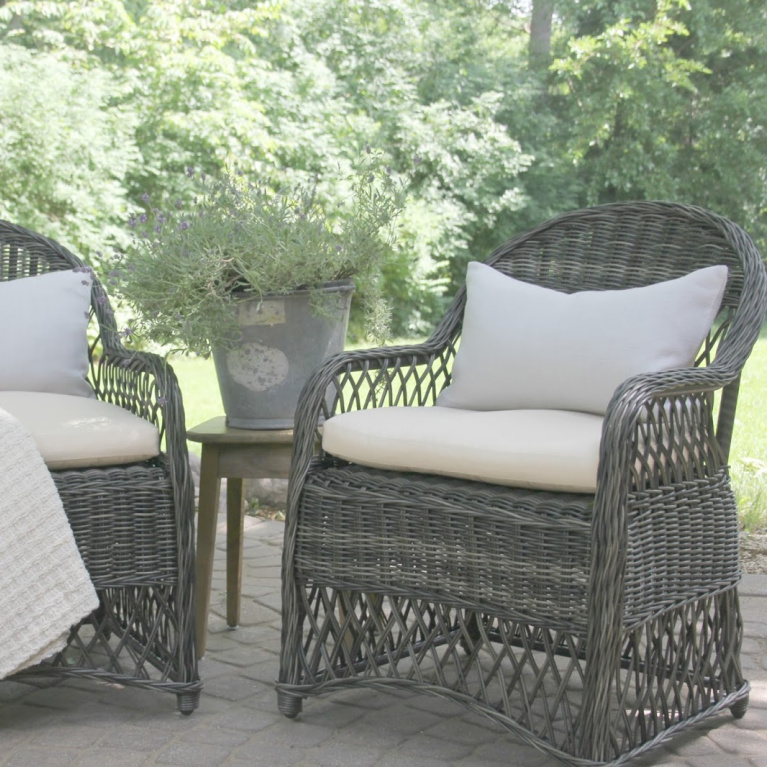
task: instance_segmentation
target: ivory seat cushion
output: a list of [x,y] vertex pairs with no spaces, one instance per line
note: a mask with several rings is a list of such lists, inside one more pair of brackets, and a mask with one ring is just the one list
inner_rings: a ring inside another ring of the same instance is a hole
[[145,460],[159,454],[159,432],[153,424],[116,405],[81,396],[42,392],[0,391],[0,407],[21,422],[32,435],[48,468],[54,470],[124,464]]
[[376,468],[438,474],[504,485],[557,491],[595,493],[603,417],[594,414],[570,411],[530,409],[526,410],[480,411],[436,406],[432,407],[395,407],[356,411],[337,415],[325,421],[323,432],[323,449],[334,456],[359,464]]

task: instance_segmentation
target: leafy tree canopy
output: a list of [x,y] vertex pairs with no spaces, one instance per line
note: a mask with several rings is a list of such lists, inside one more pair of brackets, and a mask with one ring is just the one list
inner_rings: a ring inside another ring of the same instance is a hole
[[734,219],[766,244],[767,19],[764,4],[743,0],[407,0],[228,0],[35,0],[0,0],[0,215],[61,239],[95,261],[125,240],[128,214],[155,204],[193,197],[184,172],[187,166],[212,174],[234,166],[246,175],[282,182],[312,181],[330,203],[344,199],[351,161],[368,142],[383,152],[394,174],[413,177],[396,256],[385,274],[384,290],[395,300],[395,330],[401,334],[427,330],[462,276],[468,259],[482,259],[505,238],[556,213],[579,206],[620,199],[668,198],[710,207]]

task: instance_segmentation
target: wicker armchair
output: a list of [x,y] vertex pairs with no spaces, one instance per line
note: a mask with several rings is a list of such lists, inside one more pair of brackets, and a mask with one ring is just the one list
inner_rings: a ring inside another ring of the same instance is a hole
[[[179,711],[188,715],[197,708],[201,689],[195,652],[193,610],[194,532],[194,491],[188,464],[182,397],[173,370],[156,355],[126,350],[120,342],[112,309],[96,276],[92,280],[90,323],[95,339],[91,345],[89,379],[98,399],[118,406],[158,426],[162,446],[160,455],[144,462],[51,472],[81,554],[100,599],[100,607],[72,629],[65,649],[48,661],[15,675],[16,680],[43,675],[90,678],[113,683],[176,693]],[[84,266],[78,258],[52,240],[5,221],[0,221],[0,280],[5,281]]]
[[721,309],[693,367],[632,377],[617,388],[603,420],[595,494],[524,489],[431,474],[368,468],[315,449],[321,417],[374,408],[432,405],[448,384],[461,330],[466,291],[462,289],[434,334],[424,344],[345,353],[327,361],[306,385],[299,404],[287,512],[283,568],[283,623],[278,705],[284,716],[296,717],[306,696],[355,687],[410,689],[454,701],[493,720],[526,742],[572,765],[621,763],[726,707],[738,718],[747,710],[749,687],[739,664],[742,629],[738,600],[738,521],[727,468],[741,370],[759,334],[767,306],[765,268],[753,243],[739,227],[703,209],[657,201],[612,204],[565,214],[508,241],[485,262],[504,274],[566,293],[646,286],[721,263],[730,269]]

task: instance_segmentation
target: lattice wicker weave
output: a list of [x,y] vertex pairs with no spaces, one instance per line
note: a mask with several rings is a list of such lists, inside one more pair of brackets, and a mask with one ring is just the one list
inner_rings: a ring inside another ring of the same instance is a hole
[[[51,472],[80,551],[100,598],[100,608],[72,629],[66,649],[50,661],[23,672],[17,679],[36,675],[79,676],[176,693],[180,712],[189,714],[197,707],[201,688],[195,651],[193,610],[194,534],[194,499],[186,445],[183,406],[177,381],[171,368],[156,355],[125,350],[119,339],[114,316],[101,283],[93,276],[91,318],[95,339],[91,346],[90,381],[98,398],[116,404],[155,424],[160,431],[164,451],[157,457],[144,463]],[[84,267],[79,259],[56,242],[5,221],[0,221],[0,280],[6,281],[53,271]]]
[[430,406],[447,383],[460,332],[465,293],[462,289],[438,329],[425,344],[345,353],[326,362],[306,385],[299,404],[288,502],[283,567],[283,631],[278,697],[282,713],[297,716],[303,697],[348,687],[407,688],[450,699],[501,724],[525,741],[570,764],[619,764],[728,706],[737,717],[745,713],[749,688],[739,664],[742,629],[737,593],[739,577],[737,516],[727,468],[740,373],[761,328],[767,305],[767,282],[760,254],[743,230],[708,211],[670,203],[638,201],[567,213],[507,242],[486,261],[507,275],[563,291],[621,289],[672,279],[709,265],[724,263],[731,270],[721,313],[693,369],[637,376],[623,383],[612,398],[604,421],[596,495],[570,494],[517,489],[451,478],[364,468],[315,451],[319,418],[367,407]]

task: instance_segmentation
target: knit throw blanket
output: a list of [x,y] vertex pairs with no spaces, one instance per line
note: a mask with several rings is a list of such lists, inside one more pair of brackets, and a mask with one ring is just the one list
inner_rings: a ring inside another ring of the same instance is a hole
[[98,606],[98,599],[80,555],[56,488],[32,437],[14,417],[0,408],[0,679],[37,663],[64,648],[70,628]]

